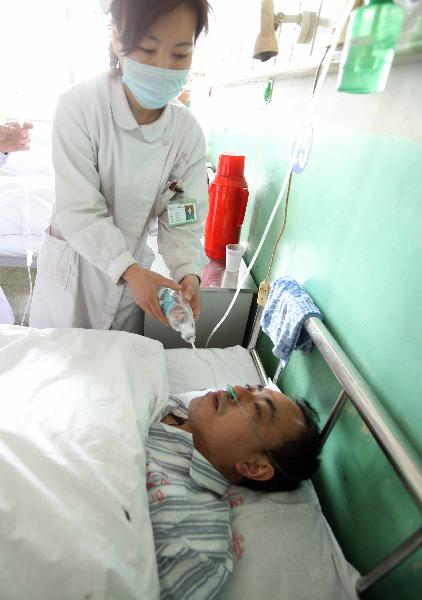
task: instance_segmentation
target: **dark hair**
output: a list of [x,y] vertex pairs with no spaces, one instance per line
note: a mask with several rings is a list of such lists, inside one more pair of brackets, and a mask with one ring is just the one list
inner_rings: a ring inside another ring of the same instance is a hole
[[273,458],[275,473],[271,479],[264,481],[260,481],[247,478],[243,478],[239,485],[255,490],[271,492],[282,491],[290,491],[296,489],[301,481],[310,478],[318,469],[320,462],[318,457],[320,450],[320,430],[318,424],[318,414],[306,400],[296,400],[296,404],[301,410],[305,419],[306,429],[295,438],[284,441],[280,447],[266,449],[267,453]]
[[[207,0],[113,0],[111,7],[111,13],[113,22],[118,32],[123,54],[128,54],[134,49],[139,41],[147,32],[156,21],[160,17],[172,11],[178,7],[185,4],[189,6],[197,16],[197,22],[195,34],[195,41],[197,40],[202,31],[208,32],[208,15],[210,10],[210,6]],[[110,43],[110,66],[115,74],[119,67],[119,60]]]

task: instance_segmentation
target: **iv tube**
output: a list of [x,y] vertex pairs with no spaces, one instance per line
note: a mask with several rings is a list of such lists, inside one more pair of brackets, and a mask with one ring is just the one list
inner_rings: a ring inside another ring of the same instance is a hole
[[195,345],[195,344],[196,343],[191,341],[191,344],[194,351],[198,359],[203,362],[206,363],[212,373],[214,380],[214,387],[216,388],[218,387],[217,383],[217,379],[214,368],[211,362],[209,361],[205,358],[201,356],[198,350]]
[[28,273],[29,287],[29,293],[28,297],[21,321],[20,325],[23,326],[30,302],[32,298],[33,288],[31,273],[30,268],[32,264],[33,258],[33,252],[32,239],[30,227],[30,187],[29,176],[26,174],[24,174],[24,182],[25,204],[25,223],[26,235],[28,242],[26,251],[27,257],[26,264]]
[[[237,288],[233,298],[224,315],[211,332],[204,347],[207,348],[212,337],[226,319],[236,301],[242,287],[254,265],[264,243],[277,211],[280,205],[287,187],[289,178],[292,171],[294,158],[291,156],[286,174],[279,194],[264,231],[261,239],[248,267],[243,276],[238,282]],[[355,3],[355,0],[349,0],[345,9],[336,27],[334,36],[332,39],[331,44],[326,55],[325,63],[317,80],[307,109],[302,121],[310,120],[306,118],[311,115],[314,102],[319,95],[330,66],[340,35],[344,28]]]

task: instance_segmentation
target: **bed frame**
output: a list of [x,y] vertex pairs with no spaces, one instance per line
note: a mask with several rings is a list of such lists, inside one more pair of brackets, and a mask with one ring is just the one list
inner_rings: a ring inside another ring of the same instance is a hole
[[[334,426],[348,397],[352,403],[396,472],[404,486],[418,507],[422,511],[422,462],[418,454],[410,444],[337,342],[319,318],[311,317],[305,321],[305,327],[324,360],[341,386],[341,391],[327,420],[320,434],[320,443],[322,448]],[[422,546],[422,525],[417,530],[390,553],[371,571],[357,580],[356,590],[359,596],[365,592]],[[260,322],[263,309],[261,306],[256,313],[248,348],[263,384],[268,384],[268,377],[255,347],[260,330]],[[272,380],[276,383],[282,370],[280,361]]]

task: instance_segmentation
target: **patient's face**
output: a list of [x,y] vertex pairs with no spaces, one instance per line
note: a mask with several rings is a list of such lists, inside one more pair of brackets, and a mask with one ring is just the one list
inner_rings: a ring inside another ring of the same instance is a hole
[[[200,452],[221,472],[230,480],[235,481],[241,479],[237,475],[242,471],[240,465],[265,460],[269,461],[263,451],[263,441],[265,448],[276,448],[286,439],[294,438],[305,425],[303,415],[299,407],[284,394],[261,387],[250,387],[234,386],[234,390],[240,405],[225,391],[212,392],[192,400],[189,406],[189,415],[188,424],[193,436],[194,446]],[[246,476],[258,477],[242,472]]]

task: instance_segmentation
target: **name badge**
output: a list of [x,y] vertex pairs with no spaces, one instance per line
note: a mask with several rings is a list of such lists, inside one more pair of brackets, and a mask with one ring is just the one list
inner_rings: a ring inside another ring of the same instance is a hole
[[167,208],[169,226],[174,227],[191,224],[197,222],[197,205],[195,201],[186,201],[182,202],[175,202],[168,205]]

